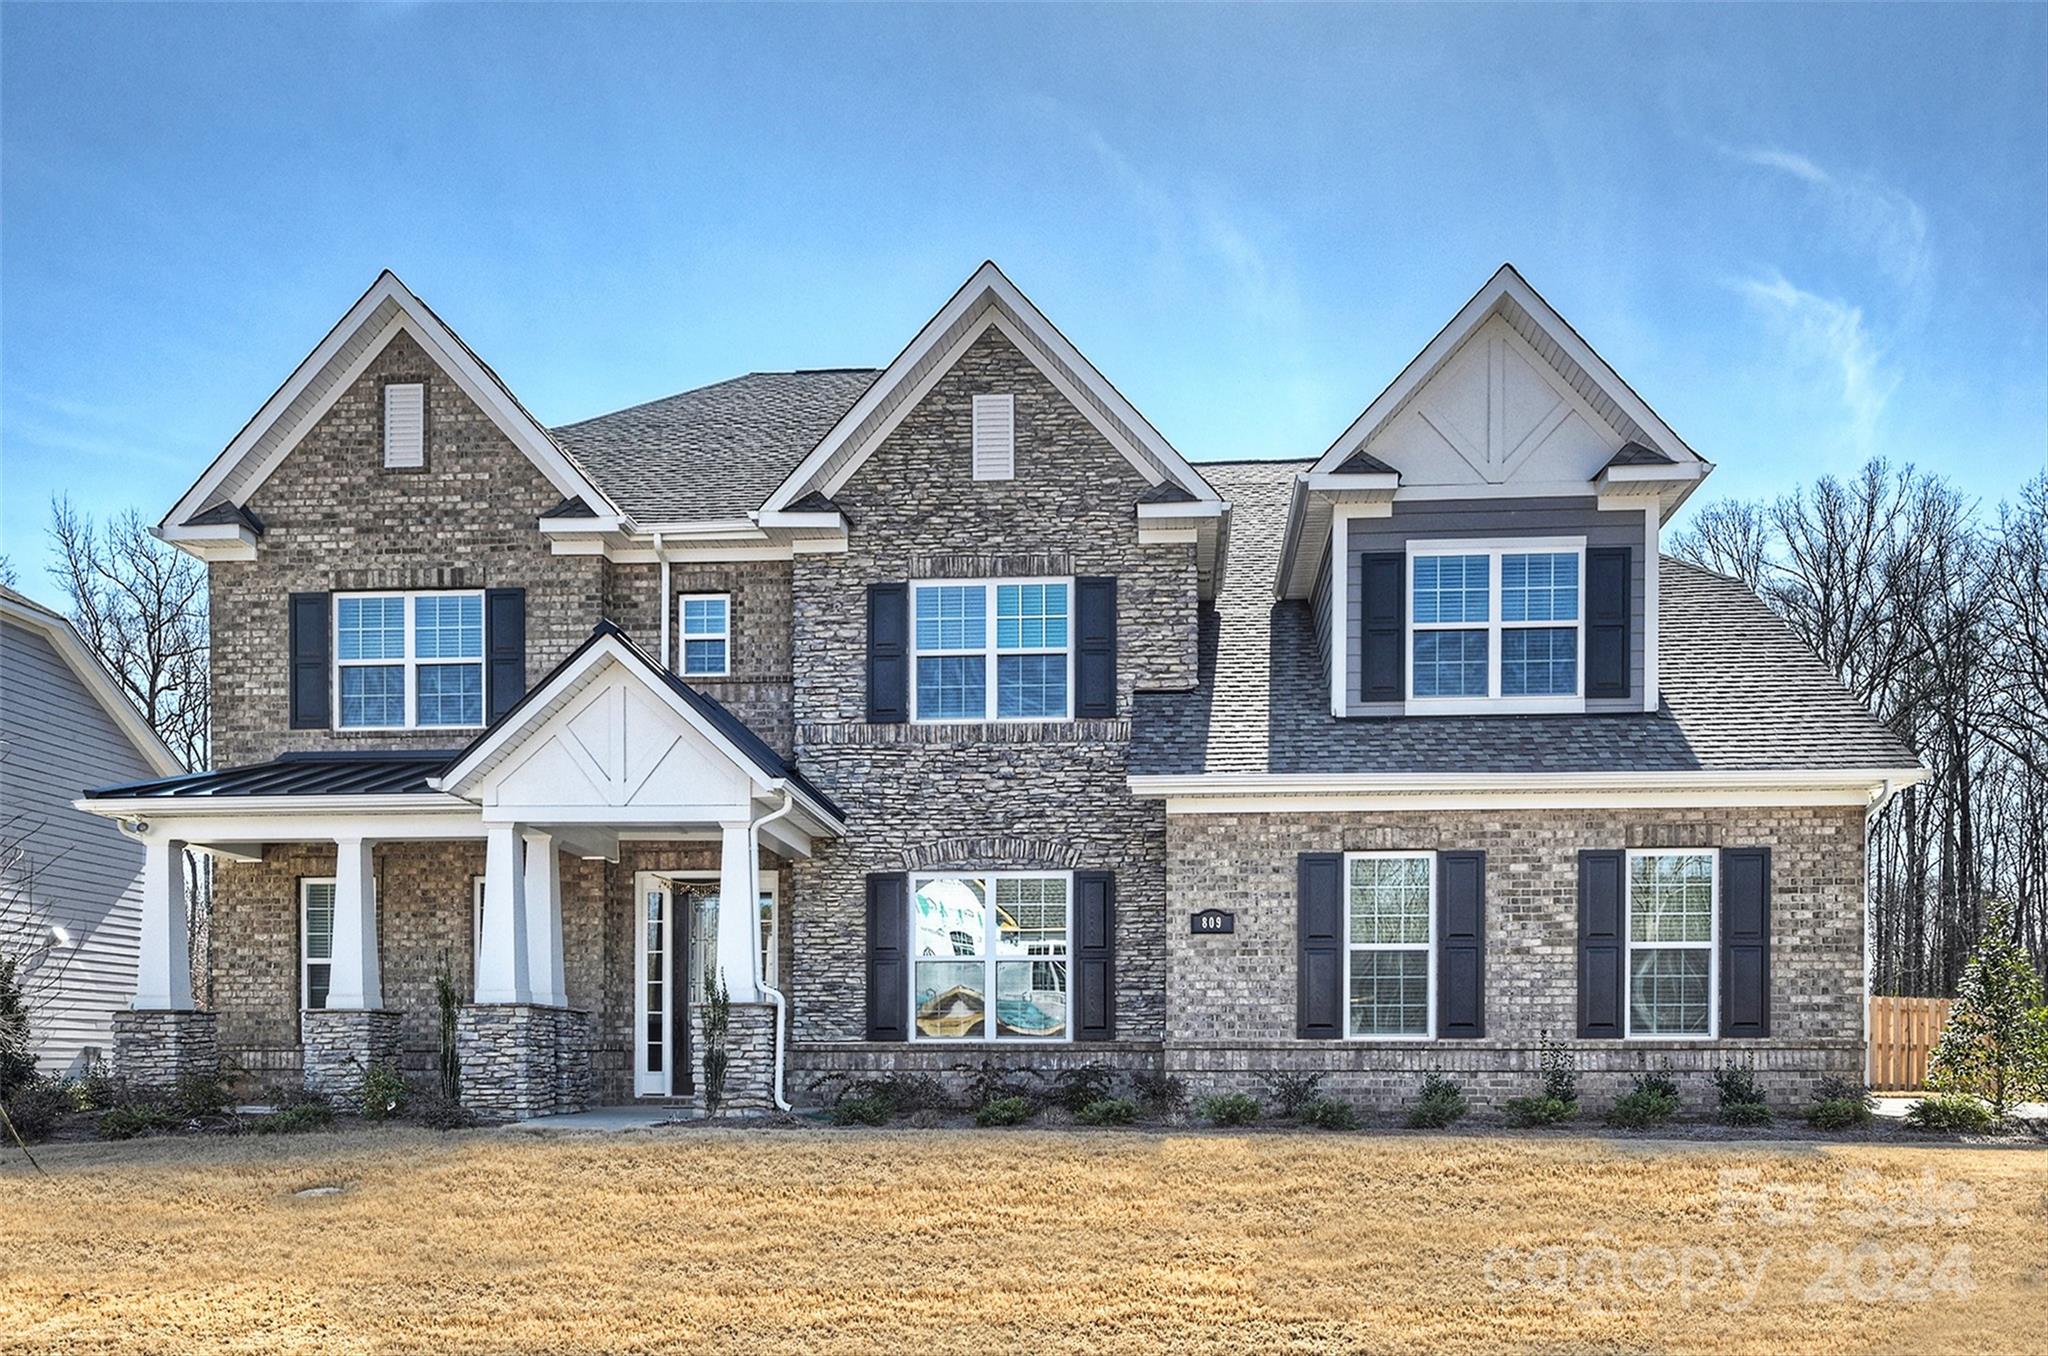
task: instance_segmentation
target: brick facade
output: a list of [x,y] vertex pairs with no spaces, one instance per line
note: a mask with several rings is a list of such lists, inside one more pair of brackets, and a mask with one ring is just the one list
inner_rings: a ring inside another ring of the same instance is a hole
[[[792,563],[773,560],[694,564],[675,563],[670,566],[670,651],[664,660],[680,671],[681,630],[675,600],[687,594],[727,594],[729,599],[729,676],[721,677],[691,676],[692,686],[722,702],[783,756],[793,754],[791,615]],[[608,567],[604,613],[652,655],[661,651],[660,571],[658,565],[622,564]]]

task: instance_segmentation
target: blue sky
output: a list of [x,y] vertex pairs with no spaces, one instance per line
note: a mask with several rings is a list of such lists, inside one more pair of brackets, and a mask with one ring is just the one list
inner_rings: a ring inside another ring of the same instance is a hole
[[0,547],[42,595],[49,496],[67,490],[87,511],[161,514],[369,282],[389,265],[456,327],[545,422],[562,423],[752,369],[885,363],[983,257],[993,257],[1188,456],[1198,459],[1319,453],[1503,259],[1510,259],[1718,471],[1702,497],[1764,494],[1881,454],[1941,471],[1990,503],[2048,460],[2048,25],[2033,8],[843,8],[6,6],[0,8]]

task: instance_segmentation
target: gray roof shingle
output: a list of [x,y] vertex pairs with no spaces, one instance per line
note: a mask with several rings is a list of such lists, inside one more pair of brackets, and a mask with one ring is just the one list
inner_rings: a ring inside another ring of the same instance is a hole
[[1189,693],[1139,693],[1134,708],[1131,772],[1135,775],[1302,773],[1556,772],[1911,768],[1918,760],[1850,697],[1789,629],[1740,583],[1668,558],[1662,562],[1659,650],[1662,711],[1611,715],[1332,718],[1308,604],[1272,600],[1291,479],[1307,462],[1204,464],[1203,472],[1232,505],[1231,566],[1222,596],[1201,617],[1199,688]]
[[739,518],[758,508],[877,377],[874,369],[830,369],[811,371],[753,373],[551,430],[552,436],[628,515],[644,524]]

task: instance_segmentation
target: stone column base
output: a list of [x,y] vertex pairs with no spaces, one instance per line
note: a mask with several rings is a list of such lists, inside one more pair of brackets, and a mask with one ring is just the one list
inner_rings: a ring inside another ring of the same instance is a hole
[[187,1075],[219,1076],[220,1068],[216,1013],[190,1010],[118,1010],[111,1014],[114,1034],[114,1073],[136,1088],[168,1089]]
[[[741,1004],[731,1004],[726,1045],[728,1062],[721,1113],[773,1110],[773,1072],[776,1008],[769,1004]],[[691,1071],[696,1089],[690,1101],[700,1110],[704,1103],[704,1077],[703,1058],[706,1048],[702,1026],[707,1006],[700,1004],[691,1006],[691,1053],[696,1066]]]
[[367,1070],[376,1063],[398,1068],[400,1048],[400,1013],[388,1010],[307,1009],[301,1013],[302,1078],[306,1089],[345,1104],[345,1109],[353,1109],[360,1102]]
[[585,1109],[593,1092],[591,1054],[593,1042],[589,1013],[580,1010],[527,1004],[465,1005],[458,1014],[456,1035],[460,1074],[460,1100],[472,1113],[487,1120],[515,1120]]

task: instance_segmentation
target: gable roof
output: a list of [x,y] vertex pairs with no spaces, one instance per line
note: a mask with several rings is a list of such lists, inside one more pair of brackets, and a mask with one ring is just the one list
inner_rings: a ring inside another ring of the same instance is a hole
[[502,381],[448,326],[389,270],[384,270],[161,520],[156,534],[168,541],[196,543],[219,539],[221,532],[246,528],[226,514],[226,506],[241,507],[309,428],[401,329],[410,334],[429,356],[546,476],[566,498],[579,497],[615,513],[604,493],[512,394]]
[[974,339],[992,325],[1001,329],[1132,464],[1152,487],[1172,481],[1198,502],[1221,502],[1211,486],[991,261],[985,261],[817,442],[803,460],[761,504],[764,511],[785,510],[811,492],[834,493]]
[[553,429],[554,437],[602,484],[621,510],[640,525],[698,520],[742,519],[757,509],[877,377],[876,369],[846,369],[752,373]]
[[42,635],[86,690],[120,730],[143,760],[164,776],[184,773],[184,763],[169,749],[80,636],[69,619],[9,587],[0,584],[0,617]]
[[1192,692],[1139,693],[1134,701],[1131,772],[1134,777],[1413,776],[1432,774],[1849,774],[1869,770],[1910,777],[1920,765],[1910,750],[1857,703],[1787,626],[1740,583],[1665,556],[1660,567],[1659,668],[1663,710],[1596,715],[1334,718],[1308,602],[1275,600],[1267,583],[1277,562],[1291,483],[1306,464],[1298,461],[1210,466],[1210,475],[1236,506],[1232,548],[1240,555],[1215,606],[1201,613],[1198,684]]

